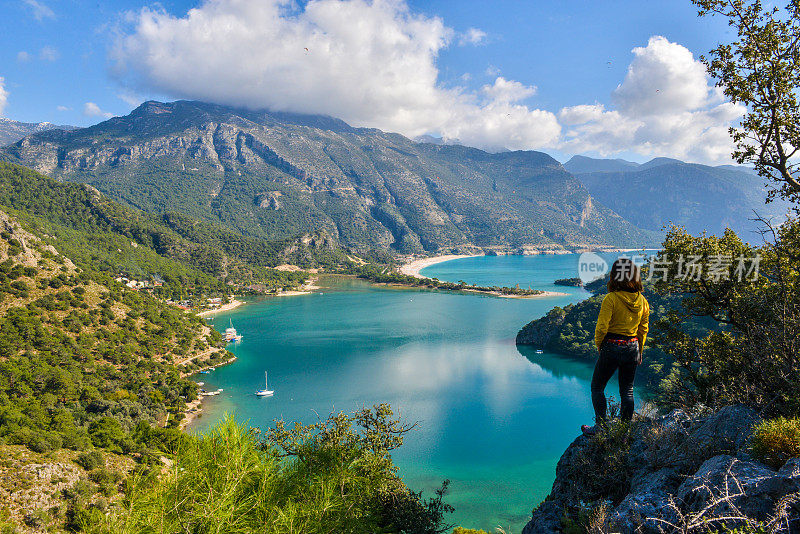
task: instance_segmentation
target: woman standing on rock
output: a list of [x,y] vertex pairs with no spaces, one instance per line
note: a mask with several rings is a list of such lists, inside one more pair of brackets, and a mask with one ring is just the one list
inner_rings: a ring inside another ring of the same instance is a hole
[[605,387],[615,371],[619,370],[618,376],[620,393],[621,417],[623,421],[630,421],[634,412],[633,384],[637,368],[642,361],[642,353],[649,326],[649,304],[641,293],[643,289],[640,270],[630,258],[618,258],[612,266],[608,286],[608,293],[603,299],[595,331],[595,342],[600,354],[594,370],[591,385],[592,402],[594,407],[596,426],[582,425],[583,434],[591,435],[596,433],[606,422],[607,403],[605,395]]

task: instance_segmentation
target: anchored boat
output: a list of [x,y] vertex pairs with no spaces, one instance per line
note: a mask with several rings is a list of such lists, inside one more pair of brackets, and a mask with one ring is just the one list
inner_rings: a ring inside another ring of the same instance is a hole
[[266,397],[273,396],[274,392],[268,388],[267,372],[265,370],[265,388],[260,390],[257,390],[255,394],[258,396]]

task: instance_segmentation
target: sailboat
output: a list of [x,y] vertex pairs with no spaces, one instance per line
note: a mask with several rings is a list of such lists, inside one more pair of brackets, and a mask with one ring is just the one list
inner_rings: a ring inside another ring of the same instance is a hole
[[266,397],[273,396],[274,392],[268,388],[267,376],[267,372],[265,370],[265,389],[257,390],[255,394],[258,396]]

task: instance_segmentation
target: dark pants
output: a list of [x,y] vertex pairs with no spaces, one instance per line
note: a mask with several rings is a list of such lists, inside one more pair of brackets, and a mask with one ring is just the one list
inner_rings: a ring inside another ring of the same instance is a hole
[[617,369],[619,370],[618,380],[620,393],[621,415],[622,420],[631,421],[634,410],[634,402],[633,385],[637,367],[638,351],[638,340],[630,343],[620,344],[605,341],[601,344],[599,358],[595,367],[591,383],[592,401],[595,413],[596,422],[601,423],[606,420],[607,402],[604,392],[606,385]]

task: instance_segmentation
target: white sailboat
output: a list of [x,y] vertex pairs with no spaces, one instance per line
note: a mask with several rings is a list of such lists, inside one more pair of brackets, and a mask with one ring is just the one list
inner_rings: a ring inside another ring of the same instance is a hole
[[266,397],[273,396],[274,392],[274,391],[268,389],[267,373],[265,370],[265,389],[257,390],[255,394],[258,396]]

